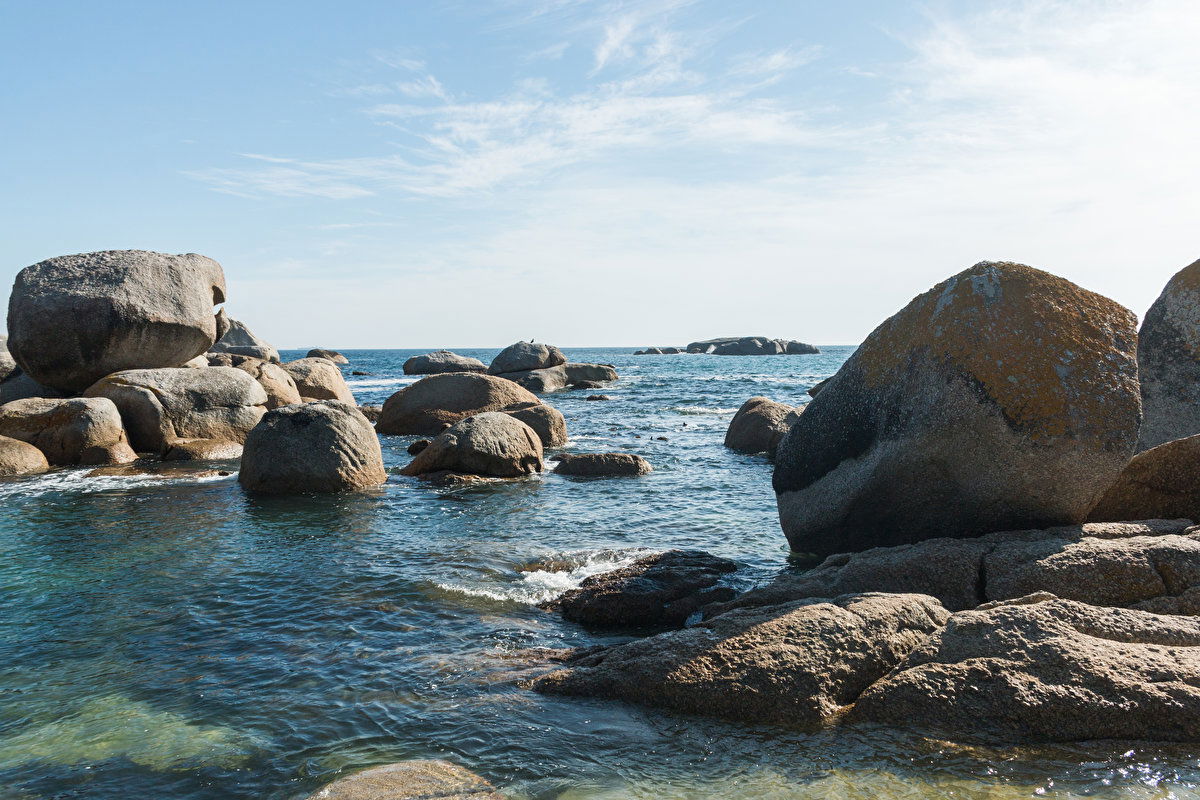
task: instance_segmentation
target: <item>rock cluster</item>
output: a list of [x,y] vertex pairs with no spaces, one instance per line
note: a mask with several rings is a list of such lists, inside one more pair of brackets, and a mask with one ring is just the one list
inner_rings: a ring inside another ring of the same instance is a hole
[[664,355],[685,353],[692,354],[735,355],[743,356],[754,355],[792,355],[815,354],[821,352],[815,346],[796,340],[776,339],[760,336],[726,337],[693,342],[684,347],[653,347],[635,351],[633,355]]
[[598,388],[601,384],[618,380],[618,374],[611,365],[599,364],[569,363],[559,347],[531,342],[518,342],[502,350],[487,369],[488,374],[512,381],[532,392],[540,394],[576,387]]

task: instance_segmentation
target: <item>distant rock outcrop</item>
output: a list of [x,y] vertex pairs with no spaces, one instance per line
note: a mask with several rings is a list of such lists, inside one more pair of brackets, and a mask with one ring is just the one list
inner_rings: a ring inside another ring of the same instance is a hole
[[781,523],[793,550],[821,555],[917,541],[951,532],[964,538],[997,530],[1080,523],[1126,464],[1136,444],[1140,415],[1134,315],[1118,304],[1046,272],[1018,264],[982,262],[936,286],[879,326],[821,389],[778,446],[774,479]]
[[1146,315],[1139,334],[1137,352],[1143,415],[1137,450],[1146,450],[1166,442],[1200,434],[1200,259],[1174,275]]
[[815,354],[820,352],[817,347],[795,340],[773,339],[761,336],[751,336],[747,337],[728,337],[692,342],[684,350],[691,354],[740,355]]
[[487,373],[488,367],[478,359],[462,356],[447,350],[438,350],[425,354],[411,357],[405,361],[403,368],[404,374],[415,375],[425,375],[458,372],[474,372]]

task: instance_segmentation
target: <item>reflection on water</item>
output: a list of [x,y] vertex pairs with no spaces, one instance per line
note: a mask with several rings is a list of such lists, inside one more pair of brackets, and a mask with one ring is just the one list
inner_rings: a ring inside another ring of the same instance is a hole
[[[622,640],[619,635],[597,635],[535,608],[536,603],[649,549],[701,548],[743,563],[745,580],[763,579],[785,566],[787,552],[774,515],[769,463],[720,446],[733,409],[754,393],[800,403],[805,389],[833,371],[849,351],[841,348],[818,356],[752,358],[632,357],[613,351],[569,351],[571,359],[615,363],[624,377],[606,403],[586,403],[587,392],[560,392],[549,399],[566,415],[575,450],[621,450],[644,455],[657,469],[645,478],[579,482],[554,477],[447,490],[394,475],[380,490],[333,497],[247,499],[221,465],[110,471],[101,477],[70,469],[0,487],[0,797],[220,800],[290,800],[346,770],[406,758],[447,757],[488,777],[514,798],[825,798],[1194,797],[1200,771],[1193,751],[1107,744],[1036,751],[994,751],[957,747],[886,728],[837,729],[807,734],[693,718],[611,702],[537,696],[519,687],[555,650]],[[353,368],[374,372],[355,386],[361,402],[381,402],[402,380],[399,367],[411,352],[350,353]],[[384,437],[385,460],[393,470],[407,462],[408,437]]]

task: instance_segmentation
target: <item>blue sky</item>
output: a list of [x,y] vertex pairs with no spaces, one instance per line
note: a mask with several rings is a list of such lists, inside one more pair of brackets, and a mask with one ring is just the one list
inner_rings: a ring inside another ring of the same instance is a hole
[[1170,275],[1199,256],[1200,7],[1191,1],[959,3],[526,0],[522,2],[0,2],[0,181],[0,282],[37,260],[65,253],[121,248],[204,253],[223,263],[230,286],[228,309],[278,346],[403,347],[498,345],[532,337],[565,345],[663,345],[720,335],[763,334],[826,343],[854,343],[918,292],[981,259],[1014,259],[1042,267],[1117,299],[1141,315]]

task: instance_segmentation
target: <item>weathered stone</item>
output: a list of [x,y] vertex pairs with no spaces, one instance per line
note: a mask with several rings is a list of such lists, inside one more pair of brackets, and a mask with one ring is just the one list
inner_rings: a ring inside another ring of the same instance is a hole
[[595,395],[589,395],[586,399],[586,401],[608,401],[613,399],[610,396],[602,394]]
[[26,374],[18,367],[10,373],[7,378],[0,382],[0,404],[31,398],[62,398],[63,394],[57,390],[39,384]]
[[539,437],[535,431],[523,422],[503,412],[486,412],[460,420],[438,436],[400,472],[405,475],[412,476],[442,471],[449,471],[504,478],[517,477],[541,471],[543,467],[543,447]]
[[35,381],[68,393],[78,393],[105,376],[125,369],[175,367],[209,350],[224,332],[212,308],[225,300],[225,279],[219,263],[197,254],[171,255],[142,251],[108,251],[53,258],[25,268],[18,275],[10,298],[8,320],[9,348],[18,365]]
[[246,438],[238,480],[246,491],[269,494],[324,493],[358,489],[386,483],[387,478],[379,442],[370,423],[354,406],[333,399],[283,407],[267,412]]
[[909,653],[890,674],[860,695],[851,718],[920,728],[965,739],[998,739],[1011,742],[1063,742],[1101,739],[1200,742],[1200,619],[1153,614],[1135,610],[1097,607],[1041,594],[952,615],[945,627]]
[[1143,411],[1144,416],[1137,446],[1140,451],[1171,441],[1200,434],[1200,259],[1174,275],[1146,314],[1139,335],[1137,353]]
[[49,470],[49,464],[44,454],[35,446],[26,442],[6,436],[0,436],[0,477],[11,477],[44,473]]
[[271,344],[253,334],[240,320],[228,318],[228,328],[225,333],[208,351],[216,353],[226,353],[257,358],[276,364],[280,363],[279,353]]
[[57,399],[27,398],[0,405],[0,434],[32,444],[42,451],[49,463],[60,466],[121,464],[136,460],[136,455],[129,443],[117,407],[108,398],[87,398]]
[[948,615],[934,599],[923,595],[860,594],[828,599],[813,599],[764,608],[737,610],[679,631],[672,631],[588,654],[534,681],[533,688],[543,693],[606,697],[685,712],[754,722],[803,727],[813,727],[841,714],[870,685],[881,678],[944,623]]
[[442,760],[411,760],[375,767],[337,779],[309,796],[306,800],[504,800],[490,784],[468,770]]
[[411,455],[415,456],[424,451],[432,442],[428,439],[418,439],[410,444],[407,448],[407,452]]
[[794,551],[821,554],[917,541],[953,531],[964,537],[1002,529],[1081,522],[1132,455],[1140,417],[1133,314],[1114,302],[1045,272],[1018,264],[983,262],[932,288],[875,330],[812,401],[778,447],[774,480],[782,526]]
[[7,343],[8,336],[0,333],[0,382],[6,381],[14,372],[18,370],[17,364],[8,350]]
[[318,349],[309,350],[305,358],[323,358],[337,364],[349,364],[349,359],[337,351],[326,349]]
[[766,585],[747,592],[727,604],[706,610],[713,615],[732,608],[772,605],[797,599],[866,591],[917,592],[932,595],[951,610],[969,609],[989,601],[1001,601],[1040,591],[1095,605],[1127,606],[1164,613],[1200,614],[1200,528],[1191,528],[1189,520],[1149,520],[1140,522],[1095,523],[1042,530],[1013,531],[966,539],[936,538],[913,544],[832,555],[816,567],[801,574],[785,573]]
[[163,461],[224,460],[239,459],[243,451],[243,445],[238,442],[221,440],[192,438],[194,439],[177,439],[173,441],[162,456]]
[[820,352],[819,348],[809,344],[795,340],[784,340],[784,353],[791,355],[796,355],[817,354]]
[[1137,454],[1126,466],[1089,515],[1092,521],[1111,521],[1150,518],[1184,518],[1200,520],[1200,434],[1158,445]]
[[300,395],[304,400],[322,400],[331,399],[355,405],[355,399],[339,368],[328,359],[321,357],[307,357],[282,365],[295,382]]
[[616,627],[660,626],[664,625],[681,626],[696,611],[707,604],[731,599],[735,593],[733,587],[718,585],[723,575],[737,570],[737,563],[701,551],[672,550],[640,558],[629,566],[591,576],[583,580],[578,588],[566,592],[548,607],[559,608],[565,619],[593,626]]
[[233,367],[244,371],[257,381],[266,393],[267,397],[266,408],[271,409],[302,402],[298,387],[292,375],[279,364],[271,363],[260,358],[228,352],[208,354],[207,365]]
[[560,390],[568,387],[568,375],[563,365],[548,368],[500,374],[495,376],[515,383],[527,390],[536,394],[542,394]]
[[797,408],[773,401],[765,397],[757,396],[749,399],[741,406],[731,422],[724,441],[726,447],[746,453],[767,453],[772,457],[779,443],[803,410],[803,407]]
[[227,367],[196,369],[178,367],[147,370],[130,370],[109,375],[96,383],[85,392],[86,397],[106,397],[116,404],[133,447],[139,452],[165,454],[178,439],[205,439],[241,443],[266,412],[267,395],[261,385],[243,370]]
[[357,407],[361,413],[372,423],[377,422],[382,413],[382,406],[378,405],[361,405]]
[[427,354],[415,356],[406,360],[403,366],[404,373],[425,375],[455,372],[474,372],[487,373],[488,367],[478,359],[462,356],[447,350],[437,350]]
[[588,453],[586,454],[564,454],[554,469],[554,474],[573,476],[588,477],[611,476],[639,476],[648,474],[654,470],[644,458],[633,454],[619,453]]
[[431,435],[440,433],[447,426],[467,417],[484,412],[520,409],[539,404],[540,400],[534,395],[511,381],[492,376],[470,373],[448,373],[424,378],[392,395],[385,403],[376,427],[378,433],[393,435]]
[[566,378],[567,386],[577,386],[585,382],[606,383],[618,380],[619,376],[615,368],[607,364],[595,364],[571,362],[562,365]]
[[565,364],[567,359],[556,346],[530,342],[518,342],[502,350],[492,361],[487,371],[492,375],[542,369]]
[[566,422],[561,412],[551,406],[544,404],[539,404],[521,409],[505,412],[529,426],[538,434],[544,448],[562,447],[568,442]]

